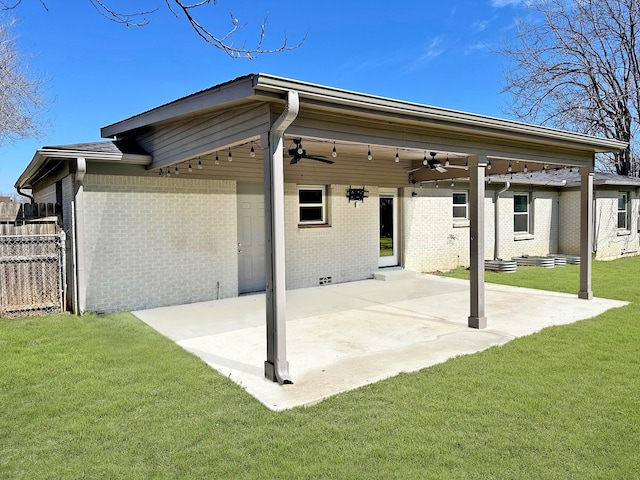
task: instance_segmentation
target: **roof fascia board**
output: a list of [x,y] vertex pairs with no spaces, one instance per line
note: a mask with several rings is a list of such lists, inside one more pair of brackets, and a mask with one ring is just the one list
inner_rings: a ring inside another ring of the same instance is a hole
[[495,130],[499,132],[509,132],[521,135],[534,136],[589,147],[597,152],[619,151],[627,147],[628,143],[615,140],[607,139],[508,120],[414,103],[329,87],[268,75],[260,74],[256,79],[255,91],[260,91],[284,93],[289,90],[294,90],[298,91],[302,104],[306,99],[323,104],[370,110],[425,119],[443,124],[462,125],[480,130]]
[[151,165],[153,158],[149,155],[128,154],[69,150],[57,149],[38,149],[28,166],[27,166],[14,185],[15,188],[31,188],[30,183],[33,179],[42,169],[45,165],[51,161],[58,160],[74,160],[81,157],[89,161],[103,161],[139,165]]
[[208,110],[213,107],[238,101],[254,95],[254,81],[255,75],[249,75],[188,96],[163,105],[121,121],[101,128],[101,138],[113,138],[123,133],[156,123],[199,112]]

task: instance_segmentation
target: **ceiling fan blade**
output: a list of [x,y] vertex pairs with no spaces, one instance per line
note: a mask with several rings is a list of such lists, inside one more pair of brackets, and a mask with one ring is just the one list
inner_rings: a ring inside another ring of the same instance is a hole
[[425,167],[417,167],[419,168],[415,168],[407,171],[408,174],[418,171],[424,168]]
[[329,164],[334,164],[335,162],[325,157],[319,156],[310,155],[306,155],[302,158],[318,161]]
[[447,168],[458,169],[467,169],[469,168],[464,166],[458,165],[453,165],[451,164],[447,166]]
[[445,173],[448,171],[445,168],[440,165],[438,165],[434,167],[434,169],[441,173]]
[[291,165],[296,164],[300,161],[302,157],[296,155],[295,157],[294,155],[290,162]]

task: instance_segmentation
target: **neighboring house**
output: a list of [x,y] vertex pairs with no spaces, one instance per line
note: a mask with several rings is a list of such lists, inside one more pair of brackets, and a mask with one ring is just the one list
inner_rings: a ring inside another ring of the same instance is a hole
[[[469,326],[484,328],[483,258],[493,258],[493,192],[505,184],[485,183],[485,175],[559,168],[580,169],[581,182],[564,185],[516,183],[500,197],[501,256],[578,252],[582,255],[580,297],[590,298],[591,225],[592,207],[594,154],[624,149],[621,142],[368,95],[258,73],[238,78],[102,128],[103,142],[40,148],[15,186],[32,189],[36,201],[61,203],[65,229],[73,240],[71,290],[78,311],[128,310],[224,298],[266,289],[268,342],[266,376],[284,382],[286,361],[273,352],[282,347],[284,290],[371,278],[379,268],[395,266],[426,272],[470,264],[472,272]],[[617,250],[607,237],[610,226],[599,223],[604,236],[593,243],[609,257],[631,250],[636,239],[637,194],[633,183],[611,191],[611,200],[622,191],[615,238],[627,238],[628,245]],[[604,200],[604,185],[596,191]]]

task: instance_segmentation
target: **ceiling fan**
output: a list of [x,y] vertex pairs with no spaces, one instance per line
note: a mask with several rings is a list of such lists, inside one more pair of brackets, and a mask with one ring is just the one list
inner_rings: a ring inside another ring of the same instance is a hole
[[431,159],[426,159],[426,154],[422,162],[424,167],[414,168],[407,173],[412,173],[421,169],[427,167],[432,170],[435,170],[441,173],[447,172],[447,168],[460,169],[467,169],[466,166],[455,165],[449,164],[447,157],[446,169],[440,161],[436,159],[437,152],[430,152]]
[[288,155],[292,158],[289,164],[296,164],[305,159],[318,161],[329,164],[334,164],[335,162],[323,156],[309,155],[307,153],[302,146],[302,140],[299,138],[297,138],[292,140],[294,146],[288,150]]

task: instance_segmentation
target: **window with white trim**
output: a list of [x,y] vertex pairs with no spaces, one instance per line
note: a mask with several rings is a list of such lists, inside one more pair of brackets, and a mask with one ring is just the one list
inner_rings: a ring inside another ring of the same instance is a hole
[[514,200],[514,233],[531,233],[530,224],[530,210],[529,193],[524,193],[522,194],[514,194],[513,198]]
[[454,221],[463,221],[468,219],[468,199],[467,192],[453,192],[453,217]]
[[298,186],[298,223],[301,225],[307,225],[326,224],[326,188],[323,186]]
[[617,228],[620,230],[628,230],[628,194],[623,192],[619,192],[618,195],[617,221]]

